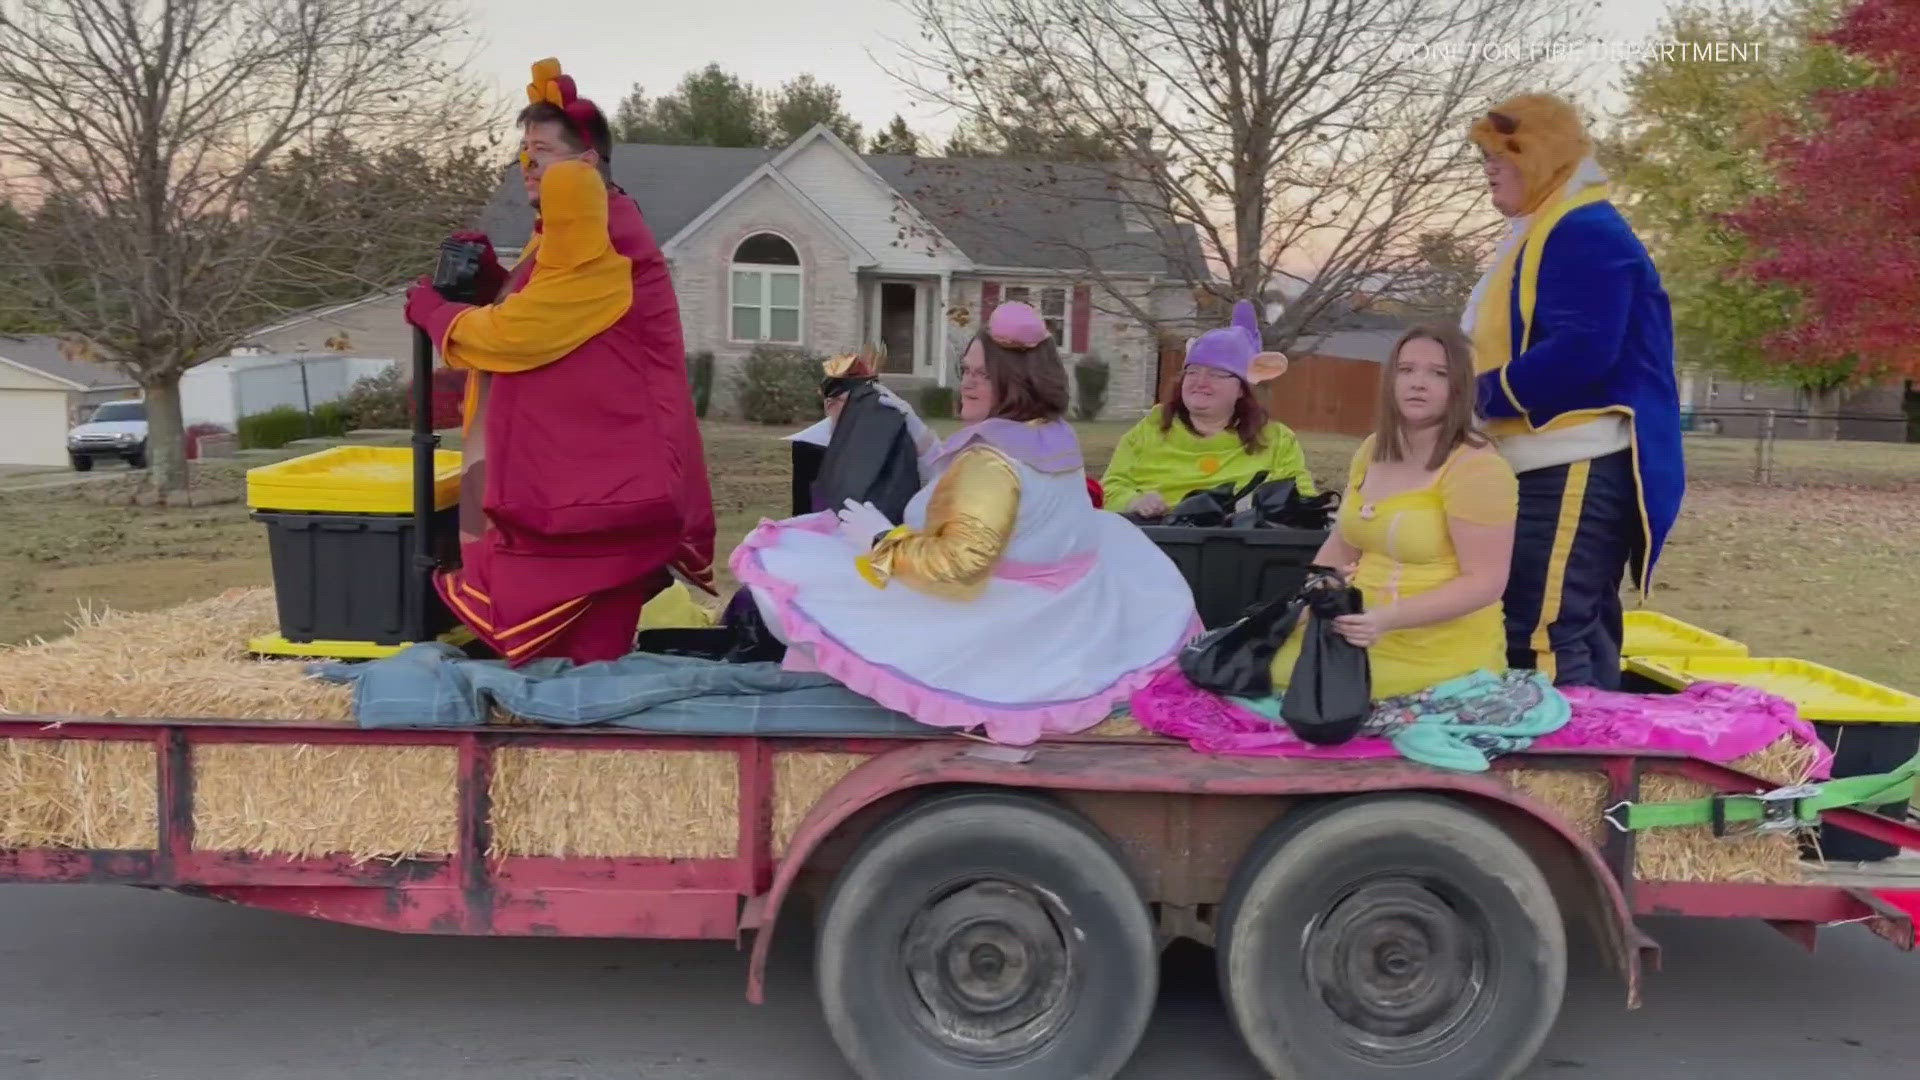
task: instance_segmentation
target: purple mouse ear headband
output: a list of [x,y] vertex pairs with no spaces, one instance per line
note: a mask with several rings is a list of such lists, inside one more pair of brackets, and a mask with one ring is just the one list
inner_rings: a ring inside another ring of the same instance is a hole
[[1219,369],[1231,373],[1252,386],[1277,378],[1287,370],[1288,360],[1285,354],[1263,350],[1257,315],[1253,304],[1245,299],[1235,304],[1229,325],[1205,333],[1189,342],[1186,359],[1187,365]]
[[1024,351],[1036,347],[1051,336],[1043,318],[1029,305],[1018,302],[1005,302],[996,306],[989,318],[986,329],[988,337],[1003,348]]

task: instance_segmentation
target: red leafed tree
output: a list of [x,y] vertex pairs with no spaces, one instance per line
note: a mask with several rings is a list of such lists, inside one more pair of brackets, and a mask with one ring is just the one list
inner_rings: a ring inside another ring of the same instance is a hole
[[1920,376],[1920,4],[1912,0],[1863,0],[1842,18],[1829,38],[1834,45],[1869,62],[1879,74],[1866,86],[1818,93],[1800,122],[1784,126],[1768,149],[1778,186],[1731,217],[1730,224],[1749,238],[1754,255],[1747,269],[1756,279],[1795,287],[1802,297],[1797,319],[1774,342],[1789,364],[1797,357],[1818,358],[1824,366],[1837,356],[1856,358],[1848,377]]

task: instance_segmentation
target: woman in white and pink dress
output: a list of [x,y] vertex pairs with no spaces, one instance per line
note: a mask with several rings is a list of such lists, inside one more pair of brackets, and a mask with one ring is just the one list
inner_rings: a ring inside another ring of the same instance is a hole
[[942,444],[908,411],[927,481],[897,525],[866,504],[757,526],[732,556],[732,570],[750,591],[770,629],[788,645],[786,668],[824,672],[865,696],[928,725],[981,730],[998,743],[1029,744],[1049,733],[1074,733],[1098,724],[1165,667],[1201,628],[1190,588],[1173,563],[1131,523],[1092,506],[1077,438],[1063,418],[1068,404],[1067,376],[1042,318],[1024,303],[1000,304],[962,358],[959,413],[968,426]]

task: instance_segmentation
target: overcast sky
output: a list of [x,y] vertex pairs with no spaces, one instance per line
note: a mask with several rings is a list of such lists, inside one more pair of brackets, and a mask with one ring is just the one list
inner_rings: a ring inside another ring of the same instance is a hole
[[[474,29],[484,38],[484,67],[515,102],[522,101],[531,61],[556,55],[586,93],[609,111],[636,81],[652,96],[670,91],[689,70],[714,62],[756,84],[771,87],[805,71],[840,87],[849,113],[871,133],[899,111],[915,129],[942,136],[951,122],[917,106],[885,68],[898,62],[894,41],[913,41],[914,22],[894,0],[696,0],[669,4],[659,0],[569,0],[562,3],[532,3],[527,0],[474,0]],[[1609,43],[1651,40],[1669,0],[1609,0],[1595,19],[1595,35]]]

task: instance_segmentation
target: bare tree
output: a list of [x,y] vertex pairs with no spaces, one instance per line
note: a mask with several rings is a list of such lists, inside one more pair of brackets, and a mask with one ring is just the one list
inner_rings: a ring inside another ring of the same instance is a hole
[[[1472,241],[1497,224],[1486,203],[1478,159],[1464,138],[1471,117],[1513,92],[1564,89],[1568,55],[1585,6],[1573,0],[901,0],[921,25],[921,44],[903,49],[907,62],[896,75],[921,97],[957,113],[965,124],[1019,137],[1037,127],[1093,138],[1112,152],[1114,180],[1103,188],[1134,225],[1135,243],[1160,243],[1191,276],[1190,284],[1223,301],[1285,293],[1285,313],[1271,332],[1282,349],[1311,328],[1329,307],[1357,293],[1393,296],[1427,277],[1421,238],[1437,234]],[[1006,193],[1007,199],[1087,198],[1086,165],[1034,164],[1032,185]],[[1112,252],[1082,250],[1082,272],[1099,281]],[[1156,315],[1110,287],[1103,292],[1144,321]]]
[[[289,154],[342,135],[367,148],[409,146],[427,155],[468,145],[483,126],[494,122],[482,91],[460,74],[448,49],[463,35],[460,12],[450,0],[0,0],[0,194],[33,209],[16,236],[32,304],[48,322],[81,335],[140,382],[148,402],[151,480],[163,492],[186,486],[179,382],[189,367],[226,351],[278,310],[312,270],[294,238],[311,230],[283,215],[301,200],[255,198],[266,175]],[[380,192],[341,193],[370,202],[361,218],[372,236],[384,237]]]

